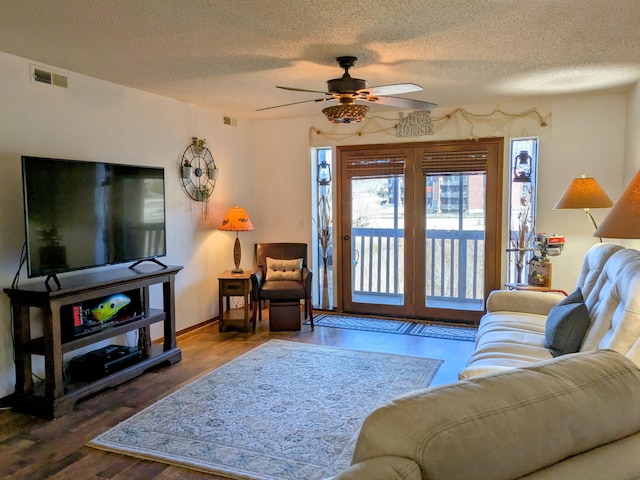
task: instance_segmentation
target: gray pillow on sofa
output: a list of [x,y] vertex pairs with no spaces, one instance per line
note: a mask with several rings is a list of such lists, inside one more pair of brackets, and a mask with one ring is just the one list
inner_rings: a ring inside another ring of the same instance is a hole
[[577,352],[579,349],[590,322],[589,314],[584,301],[581,289],[578,288],[559,303],[552,308],[548,315],[545,327],[545,347],[549,349],[554,357],[565,354]]

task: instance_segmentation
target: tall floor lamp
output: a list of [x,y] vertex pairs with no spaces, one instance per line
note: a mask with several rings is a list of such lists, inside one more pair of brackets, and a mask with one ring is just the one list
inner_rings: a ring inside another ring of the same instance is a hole
[[638,217],[640,213],[640,172],[638,172],[601,224],[595,231],[594,236],[610,238],[629,239],[640,239],[640,222],[638,222]]
[[237,232],[244,231],[250,231],[254,230],[252,223],[245,209],[236,205],[229,208],[225,215],[219,228],[220,230],[227,231],[232,231],[236,232],[236,237],[234,245],[234,260],[235,268],[231,270],[231,274],[242,274],[244,269],[240,268],[241,256],[241,247]]
[[583,209],[596,230],[599,228],[590,212],[590,208],[607,208],[612,207],[613,203],[594,178],[582,176],[574,179],[552,209]]

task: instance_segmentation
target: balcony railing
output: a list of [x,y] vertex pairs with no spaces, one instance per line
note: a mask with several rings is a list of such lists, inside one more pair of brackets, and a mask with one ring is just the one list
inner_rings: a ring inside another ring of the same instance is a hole
[[[484,300],[484,232],[480,230],[453,231],[447,230],[430,230],[426,232],[425,267],[425,306],[446,306],[468,310],[482,310]],[[404,292],[404,229],[374,228],[352,228],[353,245],[353,296],[361,299],[377,297],[376,303],[385,303],[396,304],[401,303]]]

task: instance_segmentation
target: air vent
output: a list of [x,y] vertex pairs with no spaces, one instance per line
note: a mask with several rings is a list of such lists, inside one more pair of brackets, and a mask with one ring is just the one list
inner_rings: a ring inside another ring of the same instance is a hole
[[37,68],[34,68],[33,73],[33,79],[37,82],[48,84],[52,84],[52,73],[47,71],[42,70]]
[[223,116],[223,123],[224,125],[233,126],[237,126],[237,122],[236,119],[228,116]]
[[53,73],[52,76],[52,85],[64,88],[68,88],[68,79],[66,76],[58,74]]
[[32,67],[32,77],[33,81],[49,85],[57,86],[63,88],[68,88],[68,77],[64,75],[56,73],[33,66]]

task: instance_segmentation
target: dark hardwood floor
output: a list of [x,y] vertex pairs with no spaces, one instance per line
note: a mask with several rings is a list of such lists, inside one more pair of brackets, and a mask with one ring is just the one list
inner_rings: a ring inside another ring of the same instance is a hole
[[456,381],[458,373],[473,350],[473,342],[468,342],[320,327],[311,332],[309,326],[304,324],[300,332],[269,332],[267,310],[255,333],[228,332],[219,334],[217,322],[177,337],[183,353],[183,361],[171,367],[159,367],[115,388],[105,390],[78,403],[70,414],[54,420],[45,420],[7,410],[0,411],[0,479],[64,479],[83,480],[87,479],[142,480],[152,479],[167,480],[173,479],[188,480],[222,478],[159,463],[104,452],[84,446],[91,439],[171,392],[261,344],[273,338],[359,350],[365,350],[441,359],[445,360],[433,381],[432,386]]

